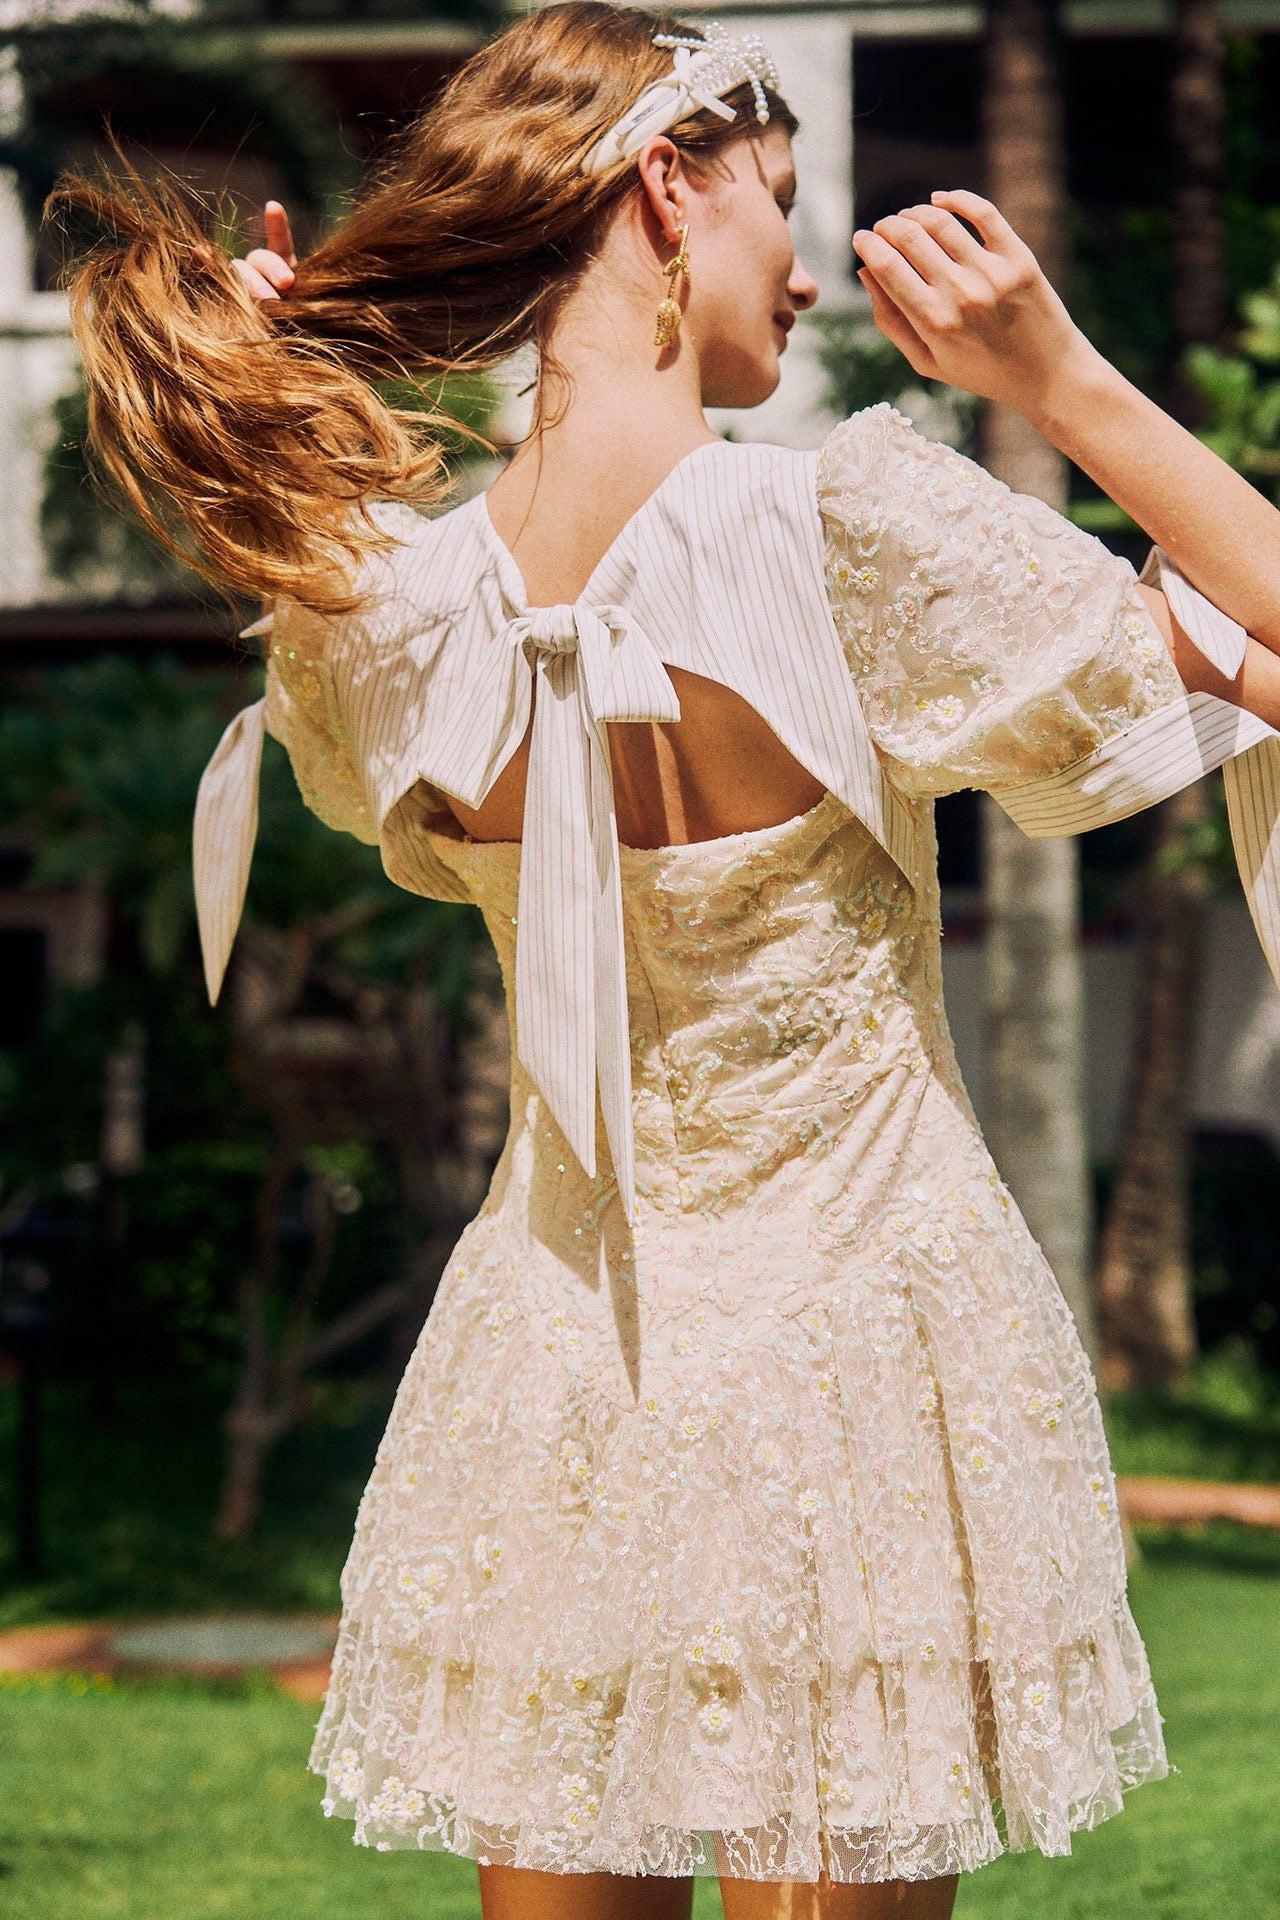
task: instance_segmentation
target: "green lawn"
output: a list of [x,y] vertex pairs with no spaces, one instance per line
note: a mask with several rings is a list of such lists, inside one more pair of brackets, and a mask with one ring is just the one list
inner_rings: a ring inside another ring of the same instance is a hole
[[[0,1684],[0,1745],[6,1789],[0,1804],[0,1908],[8,1920],[216,1920],[476,1920],[475,1868],[443,1855],[378,1854],[351,1846],[350,1825],[321,1818],[317,1782],[303,1768],[315,1712],[256,1682],[220,1691],[183,1683],[107,1689],[65,1678]],[[1273,1568],[1231,1564],[1232,1529],[1188,1541],[1147,1536],[1147,1556],[1132,1580],[1133,1604],[1153,1659],[1176,1776],[1136,1791],[1124,1815],[1079,1838],[1071,1858],[1006,1857],[963,1883],[957,1913],[1002,1919],[1097,1920],[1140,1913],[1144,1920],[1221,1920],[1222,1914],[1280,1912],[1280,1852],[1275,1839],[1275,1729],[1280,1720],[1280,1579]],[[720,1914],[713,1881],[699,1886],[698,1920]]]

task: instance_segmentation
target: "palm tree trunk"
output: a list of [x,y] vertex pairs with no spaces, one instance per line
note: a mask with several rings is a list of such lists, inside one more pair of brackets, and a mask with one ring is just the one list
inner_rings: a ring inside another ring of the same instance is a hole
[[[1196,1340],[1191,1298],[1188,1083],[1205,927],[1206,884],[1200,864],[1188,860],[1172,873],[1153,872],[1144,903],[1139,1014],[1120,1161],[1101,1235],[1097,1276],[1102,1386],[1113,1390],[1139,1385],[1175,1386],[1185,1378],[1195,1358]],[[1203,806],[1202,789],[1192,788],[1163,806],[1155,839],[1153,865],[1171,848],[1176,835],[1196,825]]]
[[[1167,802],[1155,817],[1149,850],[1139,964],[1141,982],[1131,1085],[1112,1195],[1101,1235],[1097,1278],[1104,1385],[1177,1385],[1186,1378],[1196,1356],[1189,1204],[1191,1157],[1190,1082],[1209,894],[1201,866],[1186,850],[1206,815],[1207,795],[1201,784]],[[1174,322],[1179,345],[1220,340],[1226,322],[1221,191],[1224,163],[1223,46],[1216,0],[1176,0],[1171,110],[1177,172],[1173,206]],[[1198,396],[1178,371],[1169,398],[1172,410],[1190,426],[1198,423]]]
[[[1078,852],[1075,840],[1037,841],[1025,837],[991,801],[983,807],[984,892],[986,905],[990,1145],[1004,1176],[1054,1270],[1087,1349],[1094,1351],[1094,1319],[1087,1281],[1090,1213],[1081,1067],[1084,1029],[1082,967],[1078,943]],[[983,138],[987,193],[1031,247],[1054,285],[1063,292],[1068,268],[1065,137],[1058,74],[1056,10],[1052,0],[990,0],[984,45]],[[1067,499],[1067,462],[1020,413],[988,404],[981,423],[984,462],[1016,491],[1033,493],[1061,510]]]

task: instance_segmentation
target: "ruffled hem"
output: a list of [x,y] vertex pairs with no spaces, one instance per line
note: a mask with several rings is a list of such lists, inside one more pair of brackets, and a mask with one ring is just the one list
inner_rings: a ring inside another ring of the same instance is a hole
[[[768,1765],[715,1748],[715,1734],[689,1740],[680,1725],[653,1726],[652,1707],[662,1676],[642,1670],[587,1685],[576,1700],[580,1730],[611,1723],[608,1764],[594,1766],[583,1745],[566,1753],[553,1689],[540,1701],[509,1676],[382,1652],[385,1678],[428,1703],[420,1720],[435,1731],[403,1749],[404,1773],[391,1771],[368,1727],[346,1713],[322,1722],[308,1764],[326,1779],[323,1812],[354,1821],[354,1843],[380,1850],[446,1851],[478,1862],[549,1871],[816,1881],[823,1867],[832,1881],[924,1880],[978,1869],[1006,1852],[1071,1853],[1071,1838],[1122,1811],[1126,1792],[1170,1772],[1142,1645],[1125,1602],[1089,1641],[1031,1660],[979,1662],[949,1676],[959,1712],[950,1737],[914,1746],[911,1701],[922,1676],[903,1665],[825,1677],[844,1733],[843,1760],[832,1764],[829,1717],[807,1709],[819,1688],[799,1675],[791,1688],[801,1721],[778,1734]],[[337,1649],[336,1675],[358,1664],[362,1634],[353,1623]],[[937,1723],[944,1695],[933,1675],[930,1718]],[[538,1728],[549,1724],[557,1737],[544,1745]],[[484,1736],[504,1728],[506,1747]]]
[[1064,1301],[1035,1245],[984,1180],[955,1189],[831,1296],[776,1321],[755,1345],[709,1361],[627,1410],[597,1395],[531,1332],[514,1274],[485,1262],[482,1232],[467,1240],[467,1283],[444,1287],[405,1378],[364,1499],[343,1580],[344,1621],[309,1765],[326,1778],[325,1810],[354,1820],[358,1845],[447,1850],[479,1861],[552,1871],[811,1880],[842,1880],[924,1879],[976,1869],[1006,1851],[1070,1852],[1070,1834],[1121,1811],[1125,1790],[1169,1771],[1146,1656],[1130,1610],[1111,1468],[1090,1369]]

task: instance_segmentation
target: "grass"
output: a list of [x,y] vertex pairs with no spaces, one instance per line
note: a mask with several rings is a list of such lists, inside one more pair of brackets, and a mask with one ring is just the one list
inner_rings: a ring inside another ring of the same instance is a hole
[[[1146,1920],[1218,1920],[1232,1912],[1258,1914],[1280,1912],[1280,1852],[1275,1843],[1275,1728],[1280,1710],[1280,1556],[1262,1572],[1217,1564],[1208,1530],[1191,1540],[1152,1532],[1143,1536],[1145,1559],[1131,1581],[1134,1611],[1151,1656],[1170,1758],[1178,1773],[1134,1791],[1122,1815],[1077,1838],[1070,1858],[1005,1857],[963,1885],[956,1909],[958,1920],[1024,1920],[1027,1915],[1052,1914],[1054,1920],[1104,1920],[1134,1913]],[[1225,1549],[1243,1529],[1214,1530]]]
[[[285,1439],[270,1459],[261,1522],[248,1543],[222,1543],[211,1536],[220,1467],[219,1407],[187,1382],[125,1380],[111,1421],[100,1426],[89,1417],[87,1389],[74,1382],[50,1381],[43,1387],[42,1566],[39,1578],[20,1581],[13,1576],[12,1510],[7,1498],[0,1499],[0,1570],[0,1628],[51,1621],[205,1609],[337,1610],[338,1576],[387,1410],[385,1402],[359,1386],[327,1389],[311,1425]],[[0,1475],[12,1457],[17,1397],[14,1387],[0,1384]]]
[[1106,1423],[1117,1473],[1172,1476],[1212,1480],[1280,1483],[1280,1386],[1274,1378],[1255,1369],[1228,1348],[1200,1360],[1193,1383],[1180,1393],[1134,1392],[1109,1396],[1106,1406]]
[[[8,1920],[110,1920],[393,1920],[477,1920],[475,1867],[446,1855],[380,1854],[352,1846],[350,1825],[321,1818],[318,1783],[304,1768],[316,1714],[253,1674],[233,1687],[174,1681],[126,1687],[62,1676],[0,1679],[0,1741],[7,1789],[0,1803],[0,1909]],[[1000,1860],[962,1883],[957,1915],[1010,1920],[1045,1911],[1056,1920],[1105,1920],[1134,1909],[1146,1920],[1219,1920],[1223,1911],[1280,1912],[1280,1852],[1274,1842],[1274,1729],[1280,1720],[1280,1535],[1216,1522],[1193,1533],[1144,1528],[1131,1597],[1153,1661],[1175,1776],[1133,1794],[1124,1815],[1077,1839],[1071,1858],[1047,1860],[1033,1853]],[[45,1564],[39,1579],[0,1586],[0,1625],[199,1608],[337,1609],[339,1568],[386,1413],[385,1399],[354,1384],[329,1389],[312,1425],[285,1440],[269,1467],[261,1525],[251,1543],[231,1547],[210,1538],[219,1467],[218,1409],[184,1382],[125,1382],[114,1421],[95,1426],[82,1388],[66,1382],[47,1386],[43,1451]],[[1113,1396],[1106,1413],[1117,1472],[1280,1481],[1280,1420],[1274,1387],[1223,1360],[1206,1362],[1185,1394]],[[0,1463],[12,1457],[15,1393],[0,1385]],[[696,1920],[721,1914],[713,1879],[697,1886]],[[11,1513],[0,1499],[0,1567],[12,1564]]]
[[[444,1855],[372,1852],[352,1846],[350,1824],[321,1818],[318,1783],[304,1768],[315,1712],[277,1692],[261,1677],[222,1687],[174,1681],[125,1688],[66,1675],[0,1683],[0,1749],[5,1755],[6,1792],[0,1804],[0,1908],[10,1920],[302,1920],[479,1920],[475,1870],[469,1862]],[[1266,1913],[1280,1911],[1280,1855],[1274,1839],[1274,1728],[1280,1721],[1280,1592],[1276,1574],[1215,1565],[1207,1546],[1169,1539],[1150,1552],[1131,1583],[1134,1608],[1152,1657],[1176,1776],[1132,1793],[1123,1815],[1076,1839],[1071,1857],[1008,1856],[963,1881],[957,1906],[961,1920],[1019,1920],[1045,1913],[1057,1920],[1106,1920],[1140,1912],[1145,1920],[1220,1920],[1225,1912]],[[713,1880],[697,1888],[696,1920],[712,1920],[722,1911]]]

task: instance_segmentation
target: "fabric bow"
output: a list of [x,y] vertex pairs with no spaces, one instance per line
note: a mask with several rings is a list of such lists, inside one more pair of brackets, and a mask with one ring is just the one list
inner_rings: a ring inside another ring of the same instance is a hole
[[700,84],[701,74],[708,69],[715,71],[724,63],[714,51],[709,53],[678,44],[672,50],[673,73],[658,84],[676,88],[679,96],[678,118],[682,118],[696,107],[704,108],[727,120],[735,119],[735,111],[727,106],[707,84]]
[[628,1221],[635,1206],[629,1034],[618,844],[606,721],[675,721],[681,716],[678,698],[657,651],[620,608],[559,605],[525,610],[506,629],[508,666],[515,680],[506,709],[510,719],[484,777],[481,799],[523,736],[535,680],[517,908],[515,979],[517,1052],[587,1174],[595,1176],[595,1095],[598,1081],[601,1111]]
[[730,122],[737,116],[712,88],[717,77],[723,82],[724,56],[708,49],[677,45],[672,48],[672,70],[650,85],[590,152],[583,169],[596,174],[638,150],[651,135],[665,131],[701,107]]

